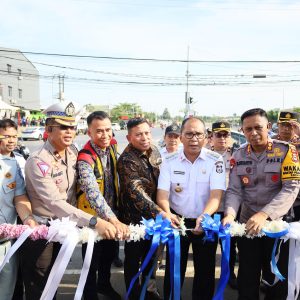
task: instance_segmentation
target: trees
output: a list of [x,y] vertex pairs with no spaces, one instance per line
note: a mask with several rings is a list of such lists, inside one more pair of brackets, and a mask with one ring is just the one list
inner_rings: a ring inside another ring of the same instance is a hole
[[140,106],[138,104],[134,103],[130,103],[124,102],[126,103],[121,103],[115,106],[111,109],[110,114],[113,122],[114,121],[118,121],[121,115],[122,116],[128,116],[128,118],[131,118],[137,115],[138,115],[142,114],[142,110]]
[[170,120],[171,118],[171,116],[167,108],[165,108],[161,117],[163,120]]

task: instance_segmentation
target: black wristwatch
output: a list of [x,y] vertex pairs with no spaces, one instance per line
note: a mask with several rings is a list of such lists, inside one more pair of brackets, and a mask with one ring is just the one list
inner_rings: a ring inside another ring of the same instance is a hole
[[94,216],[90,219],[89,224],[89,228],[94,229],[95,229],[95,227],[97,223],[97,217]]

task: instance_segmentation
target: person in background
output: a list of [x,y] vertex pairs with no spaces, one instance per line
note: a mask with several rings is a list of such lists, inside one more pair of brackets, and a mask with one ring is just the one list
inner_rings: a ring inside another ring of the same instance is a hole
[[[293,204],[299,191],[300,184],[299,161],[295,146],[278,140],[272,140],[267,137],[270,126],[266,112],[259,108],[254,108],[243,113],[241,117],[242,129],[248,142],[233,153],[229,182],[225,197],[225,216],[222,224],[232,223],[238,215],[238,221],[246,224],[246,231],[248,235],[255,235],[259,233],[267,220],[280,220],[286,216]],[[242,237],[237,240],[239,255],[238,290],[240,300],[259,300],[259,289],[262,270],[264,271],[264,276],[271,274],[270,265],[272,250],[275,240],[264,236],[250,238]],[[286,299],[288,282],[288,256],[289,246],[287,242],[281,244],[280,253],[277,264],[281,274],[285,277],[285,281],[279,281],[272,286],[267,287],[265,299],[280,300]],[[275,277],[272,273],[272,284]]]
[[[16,124],[9,120],[0,120],[0,181],[1,185],[0,196],[0,224],[6,223],[11,224],[16,224],[17,213],[23,224],[33,227],[37,224],[32,215],[31,205],[26,194],[24,180],[20,167],[15,157],[11,155],[17,140]],[[15,253],[4,267],[0,273],[0,288],[1,294],[0,298],[4,300],[11,300],[13,297],[18,271],[18,253]],[[11,247],[13,243],[13,241],[0,236],[0,261],[2,261],[5,255]]]
[[176,152],[179,150],[181,144],[180,139],[180,128],[178,125],[174,124],[167,127],[166,126],[164,138],[165,148],[164,146],[161,150],[160,148],[160,153],[163,160],[166,156],[167,156]]
[[[183,150],[175,155],[166,158],[161,167],[158,184],[157,199],[157,203],[166,214],[166,217],[172,221],[174,226],[179,225],[176,216],[185,217],[185,224],[187,228],[194,228],[194,231],[188,231],[186,236],[180,236],[181,270],[181,283],[183,286],[189,253],[190,244],[192,243],[194,267],[194,275],[191,299],[195,300],[200,299],[207,300],[211,300],[213,297],[215,281],[215,266],[217,242],[204,242],[204,234],[201,230],[200,224],[204,214],[212,215],[218,210],[222,197],[223,192],[226,188],[225,175],[225,168],[223,160],[220,154],[211,151],[204,147],[206,136],[206,131],[204,121],[195,117],[191,117],[184,120],[181,127],[181,133],[180,138],[183,145]],[[164,299],[169,299],[171,290],[170,281],[170,277],[169,256],[167,251],[166,271],[164,283]]]
[[[230,169],[230,160],[232,156],[233,151],[231,135],[231,128],[230,123],[224,120],[220,120],[212,124],[211,151],[219,153],[222,157],[225,165],[226,175],[226,187],[228,186]],[[228,283],[232,289],[237,289],[237,283],[236,276],[234,272],[235,263],[236,259],[236,238],[232,236],[231,240],[230,253],[229,269],[230,267],[230,275]],[[224,216],[224,205],[225,193],[224,193],[218,212],[222,219]]]
[[[155,216],[163,211],[156,203],[156,191],[159,172],[159,167],[161,163],[161,158],[157,148],[152,143],[152,138],[149,124],[145,118],[135,118],[129,120],[127,124],[128,136],[127,134],[128,145],[118,159],[117,167],[119,176],[120,188],[120,220],[126,224],[139,224],[143,218],[148,219],[157,217]],[[136,242],[132,241],[125,242],[124,278],[125,278],[126,289],[128,290],[132,279],[138,271],[141,263],[144,259],[150,248],[151,240],[141,240]],[[158,293],[155,283],[155,278],[152,278],[152,285],[148,286],[148,290],[146,294],[146,299],[150,300],[161,299]],[[141,284],[136,281],[128,299],[135,300],[139,299],[141,288]],[[142,282],[144,282],[146,276],[151,268],[156,262],[154,255],[148,267],[143,273]]]
[[[116,216],[119,193],[119,188],[117,170],[116,166],[117,162],[117,149],[115,145],[111,145],[112,133],[111,122],[108,114],[102,111],[96,111],[87,116],[88,132],[90,139],[78,154],[77,163],[78,177],[77,181],[79,189],[77,195],[78,203],[78,207],[82,210],[106,220],[113,225],[121,236],[125,236],[128,232],[127,226],[119,221]],[[118,242],[113,240],[103,240],[94,244],[94,249],[90,268],[84,290],[84,299],[89,300],[98,300],[97,291],[111,300],[118,300],[122,298],[115,290],[110,283],[111,271],[111,265],[115,257],[116,250],[119,246]],[[82,255],[85,256],[87,245],[83,243],[82,248]]]
[[[93,215],[76,208],[76,170],[77,150],[72,144],[76,132],[75,111],[75,107],[73,103],[60,103],[54,104],[47,108],[43,113],[47,115],[46,124],[46,130],[48,133],[48,139],[44,144],[41,149],[31,154],[25,165],[26,187],[30,200],[34,217],[40,224],[49,225],[49,220],[64,217],[69,217],[71,221],[77,222],[78,227],[87,226],[95,230],[106,239],[114,239],[118,230],[110,223]],[[46,240],[34,240],[27,239],[20,249],[21,265],[25,288],[26,299],[35,300],[40,299],[52,267],[60,248],[59,242],[49,242]]]

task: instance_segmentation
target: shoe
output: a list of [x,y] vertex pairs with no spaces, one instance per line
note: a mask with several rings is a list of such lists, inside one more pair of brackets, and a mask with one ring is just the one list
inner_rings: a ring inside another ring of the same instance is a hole
[[237,283],[237,279],[234,273],[233,275],[231,275],[228,281],[228,284],[232,289],[237,290],[238,286]]
[[103,295],[109,299],[112,300],[122,300],[122,299],[121,295],[116,292],[112,286],[107,286],[109,287],[99,287],[98,289],[98,293],[102,294]]
[[119,268],[123,267],[123,263],[121,259],[118,257],[115,259],[114,259],[113,263],[115,266],[115,267]]
[[159,291],[153,291],[151,292],[147,291],[146,293],[145,300],[163,300],[163,299],[158,292]]

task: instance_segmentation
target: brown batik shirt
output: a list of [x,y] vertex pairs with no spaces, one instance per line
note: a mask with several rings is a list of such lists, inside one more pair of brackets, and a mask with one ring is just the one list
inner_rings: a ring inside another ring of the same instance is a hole
[[121,221],[128,225],[129,223],[137,224],[141,222],[143,216],[146,219],[154,218],[161,210],[156,203],[156,199],[157,185],[159,173],[159,167],[161,163],[161,158],[158,150],[155,146],[151,145],[151,148],[147,151],[143,153],[138,150],[129,144],[121,155],[118,161],[117,166],[120,184],[120,207],[119,212]]

